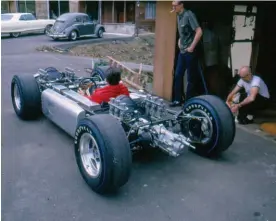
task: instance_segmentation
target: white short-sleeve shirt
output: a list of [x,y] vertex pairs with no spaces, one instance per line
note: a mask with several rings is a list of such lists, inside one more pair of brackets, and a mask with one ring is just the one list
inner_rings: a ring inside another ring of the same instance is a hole
[[245,90],[248,96],[250,95],[250,91],[252,87],[258,87],[259,89],[259,94],[264,97],[269,98],[270,98],[270,95],[267,86],[263,80],[260,77],[253,75],[253,77],[251,81],[249,82],[247,82],[242,79],[239,80],[237,84],[239,87],[243,87]]

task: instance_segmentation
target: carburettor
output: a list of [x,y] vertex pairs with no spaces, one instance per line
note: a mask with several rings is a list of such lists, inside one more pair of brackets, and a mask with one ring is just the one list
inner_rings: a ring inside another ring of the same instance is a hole
[[109,104],[109,114],[115,117],[121,121],[125,123],[128,123],[134,119],[138,113],[139,112],[133,109],[135,108],[130,108],[126,103],[119,101],[121,100],[116,100],[115,98],[111,98]]
[[164,100],[162,98],[154,97],[156,96],[147,95],[147,97],[143,100],[142,105],[145,110],[145,113],[146,115],[156,119],[160,119],[165,117],[167,114],[167,112]]

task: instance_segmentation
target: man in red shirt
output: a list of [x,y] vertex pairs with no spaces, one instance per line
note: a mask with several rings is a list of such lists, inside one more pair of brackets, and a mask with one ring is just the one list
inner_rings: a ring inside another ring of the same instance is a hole
[[121,79],[121,73],[120,69],[116,68],[110,68],[107,70],[107,74],[106,81],[109,84],[102,88],[98,88],[89,96],[85,95],[83,92],[79,92],[83,95],[92,101],[100,104],[104,102],[106,103],[109,102],[110,98],[115,98],[120,95],[124,95],[129,96],[129,91],[128,89],[124,84],[120,83]]

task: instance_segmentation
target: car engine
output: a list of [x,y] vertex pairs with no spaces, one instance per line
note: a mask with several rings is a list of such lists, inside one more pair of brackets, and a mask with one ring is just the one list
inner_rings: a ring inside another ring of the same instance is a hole
[[160,98],[150,95],[146,95],[146,97],[141,98],[134,101],[126,97],[122,100],[121,97],[111,99],[109,103],[109,114],[115,117],[122,122],[124,128],[129,128],[126,130],[128,138],[131,136],[137,138],[130,143],[134,145],[144,143],[142,144],[147,144],[153,147],[159,147],[170,155],[175,157],[179,156],[186,146],[194,148],[190,143],[188,138],[181,134],[181,130],[179,124],[179,119],[177,119],[175,113],[169,113],[164,100]]

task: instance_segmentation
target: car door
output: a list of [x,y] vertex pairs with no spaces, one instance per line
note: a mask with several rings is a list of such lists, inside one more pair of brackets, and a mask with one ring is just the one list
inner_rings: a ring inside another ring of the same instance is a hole
[[16,31],[23,32],[28,31],[29,22],[28,24],[28,22],[25,14],[24,14],[20,15],[20,16],[16,24],[15,29],[17,29],[13,31]]
[[31,13],[25,15],[26,23],[27,28],[26,26],[26,28],[30,31],[34,31],[38,30],[37,31],[41,29],[41,28],[38,21],[37,20]]
[[83,16],[76,16],[75,20],[74,25],[78,30],[79,31],[79,35],[81,36],[85,35],[86,31],[85,33],[85,27],[83,21]]
[[84,24],[85,28],[85,32],[86,34],[84,35],[93,35],[95,30],[95,26],[94,22],[90,19],[88,15],[86,16],[84,16],[83,19]]

